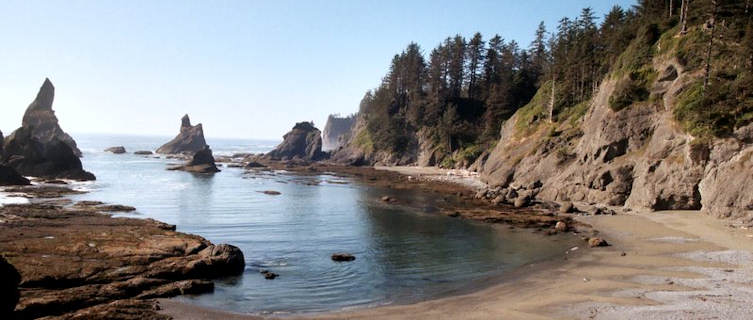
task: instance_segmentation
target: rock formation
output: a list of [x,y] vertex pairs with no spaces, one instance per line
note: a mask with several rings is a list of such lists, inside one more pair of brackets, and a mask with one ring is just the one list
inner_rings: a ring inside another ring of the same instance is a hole
[[79,157],[80,153],[73,139],[60,129],[57,119],[51,107],[54,96],[54,88],[50,81],[46,79],[36,98],[27,109],[23,119],[22,126],[5,139],[1,151],[0,159],[8,166],[14,168],[20,175],[47,178],[63,178],[79,180],[95,180],[94,175],[83,170]]
[[348,136],[351,132],[351,130],[356,120],[356,114],[345,117],[340,117],[336,115],[330,115],[328,118],[322,133],[322,151],[329,151],[337,149],[341,146],[348,140]]
[[59,139],[70,147],[75,155],[79,157],[82,155],[75,142],[71,136],[66,133],[60,128],[57,117],[52,109],[55,91],[54,87],[50,80],[46,78],[35,99],[28,107],[23,117],[22,123],[22,127],[31,129],[31,134],[33,138],[42,143],[45,144],[55,139]]
[[172,154],[187,153],[192,154],[202,150],[206,147],[206,143],[203,132],[202,123],[192,126],[188,115],[186,113],[181,120],[180,133],[173,139],[156,150],[156,153],[165,154]]
[[1,164],[0,165],[0,186],[17,185],[29,185],[30,181],[24,177],[19,174],[16,170],[11,167]]
[[18,288],[21,278],[18,272],[4,257],[0,256],[0,273],[3,277],[0,277],[0,314],[7,315],[12,313],[19,299],[19,292]]
[[116,147],[111,147],[104,150],[106,152],[110,152],[116,154],[122,154],[126,153],[126,149],[122,146],[114,146]]
[[284,135],[284,141],[275,148],[263,157],[273,160],[302,160],[315,161],[323,159],[325,155],[322,151],[322,145],[321,132],[314,126],[312,122],[300,122],[295,124],[291,131]]
[[215,160],[212,154],[212,150],[207,145],[203,149],[197,152],[193,155],[192,159],[185,164],[181,166],[170,168],[170,170],[179,170],[197,173],[213,173],[221,171],[216,167]]
[[702,210],[717,216],[749,218],[753,215],[753,186],[748,181],[753,171],[753,124],[739,128],[728,138],[708,141],[697,139],[680,129],[674,121],[672,111],[679,95],[699,74],[687,72],[675,59],[656,59],[653,64],[654,70],[671,70],[673,77],[659,76],[652,87],[652,96],[662,97],[655,103],[636,103],[627,108],[617,111],[611,109],[608,102],[616,87],[616,79],[608,79],[603,82],[578,126],[573,129],[569,123],[547,125],[534,123],[528,133],[522,133],[517,125],[521,112],[515,114],[503,127],[500,141],[483,163],[479,165],[482,180],[504,193],[512,190],[518,194],[525,193],[540,200],[606,204],[641,210]]
[[[0,225],[0,250],[20,274],[20,279],[0,260],[0,319],[33,319],[46,316],[60,316],[65,319],[156,319],[142,315],[143,310],[133,315],[130,308],[119,304],[134,299],[144,301],[155,298],[210,292],[215,288],[209,279],[242,274],[245,264],[243,254],[239,248],[225,244],[214,244],[198,236],[175,232],[175,226],[149,219],[115,218],[101,212],[100,207],[87,204],[68,206],[45,204],[11,205],[0,207],[0,214],[8,219]],[[11,303],[16,305],[14,317],[2,317]],[[17,304],[12,299],[14,287],[22,293]],[[102,316],[100,312],[111,312],[115,316]],[[100,308],[94,317],[90,308]]]

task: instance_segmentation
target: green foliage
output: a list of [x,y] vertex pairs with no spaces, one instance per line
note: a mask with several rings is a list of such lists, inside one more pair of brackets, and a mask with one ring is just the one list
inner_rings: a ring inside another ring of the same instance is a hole
[[609,98],[609,107],[616,112],[621,110],[637,102],[640,102],[648,100],[650,93],[648,88],[655,79],[657,74],[651,69],[643,66],[639,71],[630,73],[629,75],[619,80],[616,85],[615,90]]
[[364,129],[358,131],[353,141],[355,145],[366,153],[370,153],[373,152],[374,148],[373,142],[369,134],[368,130]]
[[541,119],[546,118],[551,97],[552,81],[546,81],[540,88],[530,102],[518,110],[517,115],[517,120],[515,124],[516,130],[519,133],[523,133],[532,131],[536,129],[538,125],[538,121]]

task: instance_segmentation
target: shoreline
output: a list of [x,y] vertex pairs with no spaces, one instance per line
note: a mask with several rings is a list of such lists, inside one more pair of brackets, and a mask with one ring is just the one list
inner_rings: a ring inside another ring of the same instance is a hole
[[175,226],[152,219],[116,217],[114,213],[134,211],[133,207],[93,201],[74,201],[65,196],[86,193],[72,187],[69,183],[60,181],[53,184],[43,182],[28,186],[8,186],[0,189],[4,193],[23,197],[25,204],[0,204],[0,253],[21,276],[16,287],[21,296],[10,319],[39,318],[49,316],[65,318],[120,318],[126,315],[136,318],[161,319],[166,317],[155,313],[160,308],[155,298],[213,291],[214,283],[210,279],[237,274],[245,269],[243,254],[238,248],[225,244],[214,244],[200,236],[175,231]]
[[[519,268],[507,275],[510,281],[505,281],[477,291],[409,304],[401,304],[334,311],[329,313],[280,316],[245,315],[204,308],[172,300],[161,300],[163,307],[161,313],[179,319],[452,319],[485,319],[494,318],[517,319],[587,318],[604,319],[619,319],[627,317],[651,319],[712,317],[724,314],[723,318],[739,319],[753,309],[753,285],[747,281],[753,276],[753,266],[746,266],[753,254],[753,232],[728,226],[729,222],[695,211],[665,211],[661,212],[636,212],[596,216],[572,216],[579,225],[590,226],[611,243],[609,247],[589,248],[585,242],[563,260],[548,261],[529,268]],[[385,183],[358,169],[348,168],[342,170],[371,183]],[[327,166],[319,166],[302,172],[339,171]],[[439,190],[456,190],[439,181],[429,183]],[[729,310],[718,310],[715,306],[721,298]],[[720,290],[734,293],[720,298],[715,292]],[[412,181],[415,187],[426,187],[424,182]],[[471,205],[473,201],[459,196]]]

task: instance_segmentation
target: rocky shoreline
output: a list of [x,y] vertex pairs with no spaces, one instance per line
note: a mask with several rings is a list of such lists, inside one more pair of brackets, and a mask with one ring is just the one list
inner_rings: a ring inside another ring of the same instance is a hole
[[216,245],[199,236],[176,232],[174,226],[151,219],[112,217],[107,211],[119,211],[128,207],[89,201],[73,203],[63,195],[79,192],[64,186],[35,185],[23,187],[13,187],[9,192],[22,193],[31,203],[0,206],[0,252],[20,274],[19,292],[20,298],[10,318],[24,319],[46,317],[65,319],[163,319],[168,317],[156,313],[159,308],[155,298],[210,292],[215,288],[211,279],[242,274],[245,264],[243,254],[238,248],[225,244]]

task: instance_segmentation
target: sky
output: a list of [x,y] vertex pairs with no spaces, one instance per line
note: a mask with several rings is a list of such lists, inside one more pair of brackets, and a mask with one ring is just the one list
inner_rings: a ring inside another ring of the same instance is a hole
[[202,122],[206,137],[231,138],[278,139],[298,121],[312,121],[322,129],[329,114],[349,114],[355,112],[365,92],[379,85],[393,55],[400,52],[411,42],[417,42],[426,54],[446,37],[457,34],[469,37],[478,30],[487,39],[496,34],[527,47],[539,22],[543,20],[551,32],[562,16],[575,17],[583,7],[592,7],[600,18],[615,4],[627,7],[635,4],[634,0],[399,1],[395,0],[361,1],[280,0],[276,1],[166,1],[144,0],[114,1],[70,1],[2,0],[0,4],[0,130],[6,135],[19,126],[24,110],[34,98],[45,77],[49,77],[56,88],[54,108],[64,130],[74,133],[112,133],[171,136],[177,133],[182,115],[188,113],[194,123]]

